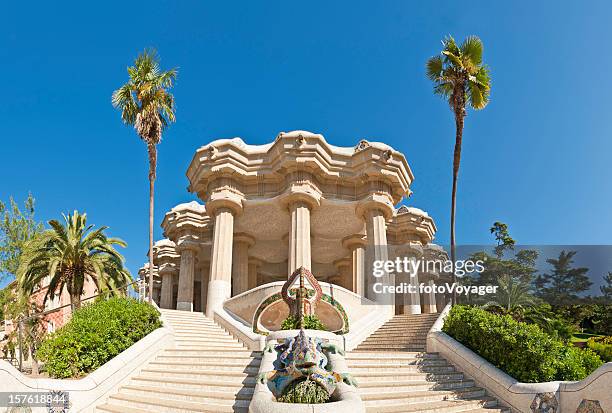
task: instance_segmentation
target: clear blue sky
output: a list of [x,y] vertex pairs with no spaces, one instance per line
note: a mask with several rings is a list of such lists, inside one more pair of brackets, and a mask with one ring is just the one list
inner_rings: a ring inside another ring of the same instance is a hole
[[0,200],[12,195],[22,201],[30,190],[38,200],[38,217],[46,221],[74,208],[88,213],[92,223],[110,225],[110,234],[124,238],[130,246],[124,251],[133,273],[146,260],[148,196],[145,148],[132,129],[124,126],[110,102],[111,92],[126,80],[126,68],[143,47],[157,47],[164,67],[179,66],[180,74],[176,87],[177,123],[170,128],[159,148],[156,224],[156,238],[161,238],[160,220],[172,205],[194,199],[186,190],[185,171],[196,148],[215,138],[240,136],[249,143],[268,143],[280,131],[303,129],[324,134],[333,144],[352,146],[361,138],[384,141],[405,153],[416,177],[409,204],[425,209],[438,221],[437,243],[447,243],[454,121],[446,103],[434,96],[424,74],[425,60],[440,50],[440,39],[449,33],[460,39],[474,33],[485,41],[485,59],[492,69],[493,85],[491,104],[482,112],[470,113],[466,121],[458,203],[458,243],[491,243],[488,228],[496,219],[509,223],[512,235],[522,244],[611,244],[612,217],[610,93],[612,89],[609,17],[612,7],[604,1],[578,2],[478,2],[354,1],[339,2],[215,2],[193,1],[143,2],[5,3],[0,18],[0,74],[3,82],[0,103]]

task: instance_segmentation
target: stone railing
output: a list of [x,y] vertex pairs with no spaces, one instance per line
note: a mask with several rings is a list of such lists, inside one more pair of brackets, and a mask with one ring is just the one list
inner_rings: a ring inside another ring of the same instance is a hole
[[438,353],[463,372],[514,412],[527,413],[595,413],[612,412],[612,363],[606,363],[581,381],[571,382],[560,381],[540,383],[521,383],[496,367],[483,358],[442,331],[444,320],[451,307],[449,303],[445,308],[430,330],[427,336],[427,351]]

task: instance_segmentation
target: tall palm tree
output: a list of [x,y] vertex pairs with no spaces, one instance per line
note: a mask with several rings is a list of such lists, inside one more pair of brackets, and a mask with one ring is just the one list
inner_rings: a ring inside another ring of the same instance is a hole
[[93,225],[87,225],[87,216],[74,211],[72,215],[63,215],[64,225],[56,220],[49,221],[50,228],[29,242],[24,250],[17,273],[17,279],[22,293],[29,295],[45,277],[49,276],[49,284],[44,301],[62,292],[65,287],[68,292],[73,310],[80,307],[84,284],[87,278],[92,280],[99,291],[108,290],[112,293],[121,291],[131,280],[130,274],[124,267],[124,257],[115,249],[115,245],[125,247],[126,243],[120,239],[107,237],[104,232],[108,227],[103,226],[95,230]]
[[177,78],[177,70],[160,71],[159,58],[155,50],[145,50],[136,58],[134,65],[127,69],[129,77],[128,82],[112,93],[112,105],[121,110],[122,119],[125,124],[133,126],[139,136],[145,143],[147,147],[149,164],[149,302],[152,302],[153,290],[153,273],[154,269],[153,258],[154,199],[154,184],[156,176],[157,154],[157,144],[161,142],[162,132],[170,123],[175,121],[175,103],[173,95],[169,91]]
[[[482,110],[488,103],[491,84],[489,69],[482,61],[483,43],[477,36],[469,36],[459,47],[452,37],[448,36],[442,41],[443,49],[440,55],[432,57],[427,61],[426,70],[427,76],[434,84],[434,94],[446,98],[455,117],[456,132],[453,163],[450,230],[451,258],[454,265],[456,259],[455,244],[455,221],[457,182],[461,156],[461,151],[464,123],[464,119],[467,113],[466,109],[468,106],[475,110]],[[455,292],[453,298],[453,303],[457,302]],[[453,270],[453,281],[457,280]]]

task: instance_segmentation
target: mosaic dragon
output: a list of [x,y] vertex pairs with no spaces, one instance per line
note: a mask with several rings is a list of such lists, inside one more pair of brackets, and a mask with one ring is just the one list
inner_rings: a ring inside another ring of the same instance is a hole
[[258,374],[258,381],[268,386],[276,398],[280,397],[291,383],[297,380],[309,379],[315,382],[325,389],[330,396],[335,390],[338,383],[342,382],[356,387],[357,383],[349,373],[340,374],[332,371],[324,351],[333,354],[344,355],[344,352],[335,345],[316,338],[306,336],[304,330],[300,330],[297,336],[287,339],[282,344],[274,345],[269,343],[263,351],[268,352],[277,351],[278,357],[274,364],[275,370]]

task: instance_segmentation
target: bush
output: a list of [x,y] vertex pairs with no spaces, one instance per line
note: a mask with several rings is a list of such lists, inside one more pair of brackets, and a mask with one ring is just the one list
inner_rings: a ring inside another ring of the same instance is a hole
[[493,364],[518,380],[529,383],[562,380],[581,380],[602,364],[601,359],[594,352],[567,345],[543,332],[537,325],[518,322],[508,315],[503,316],[492,314],[480,308],[461,306],[454,306],[445,321],[443,330]]
[[130,298],[113,298],[87,305],[75,312],[70,321],[56,332],[48,336],[37,351],[38,358],[45,363],[45,369],[53,378],[73,378],[81,376],[98,368],[140,339],[161,326],[160,315],[156,309],[147,303],[142,303]]
[[278,398],[277,402],[292,403],[305,403],[310,404],[327,402],[330,397],[326,390],[324,388],[314,381],[306,379],[302,379],[302,380],[291,383],[284,392],[283,395]]
[[[304,322],[303,329],[323,330],[327,330],[327,328],[321,320],[315,315],[305,315],[304,318]],[[290,315],[281,323],[281,330],[299,329],[299,321],[297,317]]]
[[587,347],[597,353],[604,362],[612,362],[612,336],[605,336],[603,337],[594,337],[590,338],[587,342]]

